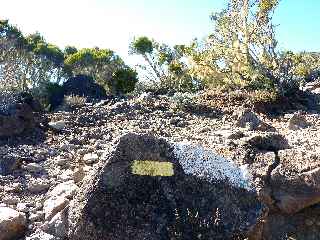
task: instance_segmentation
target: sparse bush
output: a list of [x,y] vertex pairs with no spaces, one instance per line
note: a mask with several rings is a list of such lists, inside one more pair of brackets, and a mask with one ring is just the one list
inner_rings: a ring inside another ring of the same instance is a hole
[[84,107],[87,101],[86,97],[74,95],[68,95],[70,96],[65,96],[64,99],[63,103],[64,107],[66,107],[70,109],[74,109]]
[[270,104],[274,103],[278,100],[279,96],[279,94],[277,91],[273,90],[274,91],[264,90],[256,90],[254,91],[249,93],[249,100],[252,104],[261,103]]
[[187,106],[194,104],[194,103],[196,96],[195,94],[190,93],[186,93],[176,92],[171,98],[171,100],[173,104],[173,109],[180,110],[185,110]]
[[153,91],[159,91],[164,93],[175,92],[194,92],[198,90],[200,85],[198,80],[190,74],[188,65],[186,64],[185,47],[184,45],[178,45],[171,47],[165,44],[161,44],[152,39],[145,37],[141,37],[134,39],[130,46],[131,53],[139,55],[143,58],[144,62],[136,67],[140,69],[143,80],[153,83]]

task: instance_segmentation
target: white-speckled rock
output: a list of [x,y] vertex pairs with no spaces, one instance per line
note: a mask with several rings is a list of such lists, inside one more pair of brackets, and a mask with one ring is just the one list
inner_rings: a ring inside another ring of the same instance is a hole
[[83,161],[87,164],[91,164],[96,162],[99,158],[99,156],[97,154],[93,153],[87,153],[89,154],[85,154],[83,157]]
[[27,240],[60,240],[60,238],[54,236],[39,230],[30,236],[25,239]]
[[37,163],[30,163],[24,166],[25,171],[26,170],[33,173],[42,171],[43,169],[43,167]]
[[26,213],[27,211],[28,213],[29,208],[27,203],[18,203],[16,209],[17,211]]
[[174,145],[174,152],[180,163],[185,173],[193,175],[211,182],[218,181],[227,181],[234,186],[243,188],[251,190],[251,177],[245,166],[238,167],[231,161],[222,157],[210,150],[204,148],[200,146],[194,146],[190,144],[186,143],[179,143]]

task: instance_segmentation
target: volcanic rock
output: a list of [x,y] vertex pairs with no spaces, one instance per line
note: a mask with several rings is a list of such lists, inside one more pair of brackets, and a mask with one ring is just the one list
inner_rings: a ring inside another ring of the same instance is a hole
[[296,149],[289,149],[285,150],[279,151],[279,155],[280,165],[272,172],[271,181],[273,191],[273,195],[277,203],[277,207],[284,213],[289,214],[293,214],[298,212],[303,209],[318,203],[320,203],[320,156],[318,153],[308,152],[303,152]]
[[0,240],[11,240],[23,235],[26,228],[26,218],[24,214],[7,207],[0,207]]
[[234,239],[238,237],[245,237],[250,230],[255,226],[264,213],[264,205],[259,202],[255,191],[250,188],[250,179],[245,177],[245,172],[229,161],[205,149],[182,144],[170,144],[163,139],[159,139],[147,134],[141,135],[130,133],[120,138],[115,148],[90,182],[83,185],[77,196],[70,206],[69,219],[69,240],[76,240],[90,239],[94,240],[133,239],[137,240],[148,239],[152,240],[173,239]]

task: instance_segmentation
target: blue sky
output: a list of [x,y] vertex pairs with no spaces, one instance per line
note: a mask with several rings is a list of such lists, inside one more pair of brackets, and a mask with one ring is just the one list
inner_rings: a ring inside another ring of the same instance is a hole
[[[226,0],[94,0],[1,0],[0,17],[9,19],[11,23],[17,25],[24,33],[31,33],[37,31],[41,32],[47,40],[61,47],[68,45],[73,45],[79,48],[97,46],[114,50],[129,62],[136,61],[127,57],[129,42],[136,36],[146,35],[164,43],[173,44],[189,43],[193,38],[201,38],[210,33],[212,26],[209,17],[211,12],[219,10],[225,6]],[[320,37],[320,0],[282,0],[275,14],[275,23],[280,25],[278,29],[278,37],[281,49],[297,51],[305,50],[314,51],[320,51],[319,41]]]

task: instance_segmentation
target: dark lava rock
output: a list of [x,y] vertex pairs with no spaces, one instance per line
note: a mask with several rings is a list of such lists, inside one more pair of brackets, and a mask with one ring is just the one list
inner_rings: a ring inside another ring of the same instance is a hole
[[308,151],[302,152],[301,150],[293,149],[288,149],[286,150],[279,151],[279,165],[272,171],[271,178],[271,186],[273,190],[273,196],[276,201],[276,204],[282,213],[289,214],[294,214],[313,205],[320,203],[320,154],[312,151]]
[[8,93],[1,93],[0,100],[0,137],[8,137],[18,135],[22,133],[27,130],[32,129],[36,127],[40,118],[35,112],[41,112],[41,107],[40,103],[33,99],[31,95],[27,93],[20,93],[16,94]]
[[309,240],[316,240],[320,239],[320,205],[318,204],[291,215],[276,213],[270,214],[264,225],[263,230],[263,239],[268,240],[282,240],[286,239]]
[[67,95],[73,95],[82,96],[86,97],[90,99],[102,99],[106,98],[106,92],[104,88],[96,83],[92,77],[84,75],[78,75],[76,76],[71,78],[63,84],[64,93],[65,97]]
[[283,136],[279,134],[269,133],[270,134],[258,135],[253,137],[248,140],[248,144],[251,146],[263,151],[276,151],[283,150],[289,148],[289,144],[286,138]]
[[187,175],[184,171],[173,151],[173,147],[163,139],[158,139],[150,135],[139,135],[130,133],[121,137],[115,149],[92,179],[83,186],[70,206],[69,221],[69,240],[122,240],[129,239],[142,240],[146,239],[153,240],[181,239],[185,240],[204,239],[244,239],[255,226],[264,213],[265,207],[259,201],[255,192],[233,186],[225,181],[216,182],[212,183],[192,175]]
[[0,155],[0,175],[6,175],[11,174],[13,170],[17,169],[21,163],[21,161],[16,157],[9,155]]

